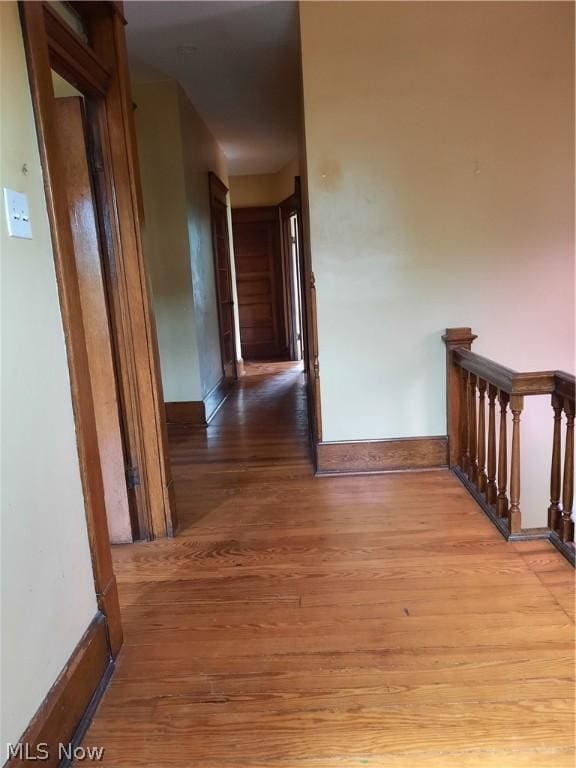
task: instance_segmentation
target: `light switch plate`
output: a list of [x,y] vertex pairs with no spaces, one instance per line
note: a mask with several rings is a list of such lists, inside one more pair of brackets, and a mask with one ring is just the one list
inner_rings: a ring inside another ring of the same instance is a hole
[[8,232],[9,236],[19,238],[32,239],[32,231],[30,221],[27,196],[23,193],[18,192],[4,187],[4,198]]

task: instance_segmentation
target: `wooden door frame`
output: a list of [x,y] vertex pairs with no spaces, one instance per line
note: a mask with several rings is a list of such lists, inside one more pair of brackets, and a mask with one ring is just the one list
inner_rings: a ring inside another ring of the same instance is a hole
[[300,175],[294,179],[294,195],[296,201],[298,220],[298,229],[300,233],[300,281],[302,316],[302,324],[305,336],[304,357],[308,394],[308,420],[315,466],[317,466],[316,446],[322,441],[322,407],[320,397],[320,366],[318,354],[318,325],[316,309],[316,282],[312,268],[312,257],[310,247],[310,225],[307,188],[303,189]]
[[[221,310],[221,303],[220,286],[218,276],[218,256],[216,246],[216,236],[214,210],[217,202],[228,208],[227,197],[230,190],[214,172],[210,171],[208,175],[212,246],[218,320],[220,347],[222,366],[222,374],[226,379],[236,380],[238,376],[238,361],[237,356],[234,295],[232,281],[232,270],[231,263],[232,255],[230,251],[230,234],[228,230],[228,256],[229,292],[232,316],[233,373],[232,377],[226,376],[226,368],[223,344],[223,320]],[[227,218],[227,230],[229,225]]]
[[[292,258],[290,234],[290,220],[295,214],[297,218],[297,229],[299,238],[298,249],[298,260],[300,307],[300,326],[301,343],[306,344],[305,319],[302,290],[303,275],[301,250],[300,205],[299,196],[296,191],[278,205],[280,219],[281,243],[284,277],[284,297],[286,324],[286,333],[291,359],[296,361],[297,341],[295,330],[295,320],[296,308],[294,300],[294,277],[292,267]],[[302,358],[306,369],[306,356],[305,351]]]
[[[108,242],[113,260],[109,267],[114,273],[114,301],[122,314],[122,327],[117,329],[131,347],[118,349],[126,370],[136,367],[135,387],[127,392],[142,432],[144,489],[151,508],[150,537],[170,534],[174,528],[173,507],[170,500],[170,481],[165,459],[165,431],[155,334],[141,249],[133,147],[130,134],[131,109],[121,8],[117,2],[74,3],[85,20],[90,41],[89,47],[47,3],[21,1],[19,5],[44,181],[63,327],[65,336],[89,541],[98,606],[106,619],[111,655],[116,656],[122,643],[121,619],[108,530],[94,405],[73,240],[61,158],[51,69],[55,70],[86,95],[97,99],[94,116],[103,132],[102,172],[109,194],[99,201],[104,207]],[[111,318],[118,327],[118,316]]]

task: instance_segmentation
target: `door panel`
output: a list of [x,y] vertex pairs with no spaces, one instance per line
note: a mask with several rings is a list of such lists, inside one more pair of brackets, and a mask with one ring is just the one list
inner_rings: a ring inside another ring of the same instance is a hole
[[287,345],[283,307],[284,301],[282,261],[278,212],[277,207],[233,209],[233,236],[234,242],[242,356],[245,360],[287,359]]
[[228,190],[215,174],[209,173],[209,179],[212,234],[220,337],[220,346],[224,375],[228,378],[236,378],[236,356],[233,309],[231,266],[229,244],[228,214],[226,198]]

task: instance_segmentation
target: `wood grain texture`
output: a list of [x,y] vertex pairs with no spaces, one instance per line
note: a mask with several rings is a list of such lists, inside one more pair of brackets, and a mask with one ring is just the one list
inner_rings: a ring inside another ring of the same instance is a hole
[[85,116],[83,99],[79,97],[68,97],[55,100],[66,186],[78,278],[95,412],[109,532],[112,543],[130,543],[133,539],[126,483],[124,454],[121,433],[112,347],[103,275],[95,204],[92,191],[85,134]]
[[238,305],[242,354],[243,360],[289,359],[284,310],[286,290],[282,263],[280,213],[278,206],[238,208],[232,209],[233,239],[234,243]]
[[564,607],[574,598],[567,565],[548,542],[512,546],[503,540],[451,472],[443,471],[315,478],[309,456],[307,417],[302,372],[285,364],[277,372],[247,364],[247,371],[206,431],[177,426],[170,430],[173,469],[182,524],[177,538],[115,549],[126,638],[116,673],[85,742],[106,746],[104,764],[116,768],[336,768],[367,765],[376,768],[566,768],[574,763],[573,706],[574,627]]
[[439,436],[367,441],[333,442],[322,442],[317,445],[317,474],[379,472],[418,469],[427,469],[447,466],[447,437]]
[[204,401],[184,401],[182,402],[166,402],[165,406],[166,420],[168,424],[186,424],[194,426],[205,426],[206,424]]
[[135,139],[133,110],[123,21],[113,4],[103,4],[100,12],[95,11],[86,18],[92,49],[112,74],[101,119],[106,128],[105,157],[112,185],[108,191],[116,216],[110,216],[111,246],[110,283],[115,312],[119,355],[125,401],[131,404],[131,418],[137,450],[141,482],[145,489],[145,513],[142,517],[139,535],[143,538],[156,538],[172,535],[177,525],[176,511],[172,496],[172,481],[167,453],[167,440],[155,323],[142,247],[139,214],[138,174],[135,169],[136,152],[133,143]]
[[[65,667],[52,687],[20,741],[29,745],[30,754],[35,754],[37,745],[46,743],[49,754],[48,759],[42,760],[40,764],[53,768],[59,764],[58,753],[58,745],[72,742],[85,713],[94,702],[94,698],[101,694],[99,687],[111,670],[113,662],[110,655],[106,634],[106,622],[103,614],[97,614],[68,661]],[[7,762],[5,768],[22,768],[31,764],[29,760],[14,757]]]

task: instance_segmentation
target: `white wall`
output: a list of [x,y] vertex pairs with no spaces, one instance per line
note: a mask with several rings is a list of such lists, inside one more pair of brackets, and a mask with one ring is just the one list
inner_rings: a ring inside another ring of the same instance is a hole
[[300,5],[307,164],[313,268],[316,276],[323,430],[325,440],[354,440],[446,434],[443,328],[470,325],[480,338],[473,349],[518,370],[574,367],[574,119],[574,9],[571,3],[386,3],[304,3]]
[[[1,440],[2,450],[1,565],[1,630],[2,662],[1,762],[6,758],[6,743],[18,740],[97,611],[78,462],[67,362],[36,136],[16,2],[0,2],[1,70],[1,184],[28,194],[34,239],[30,240],[7,238],[3,207],[1,212],[2,274],[2,385]],[[29,172],[21,172],[25,163]]]

